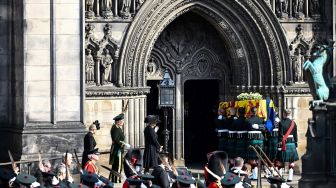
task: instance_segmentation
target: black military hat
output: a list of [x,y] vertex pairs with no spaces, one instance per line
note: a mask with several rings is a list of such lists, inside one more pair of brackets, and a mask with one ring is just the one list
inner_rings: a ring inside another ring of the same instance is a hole
[[127,181],[129,185],[142,185],[140,184],[144,182],[144,180],[132,178],[127,178],[126,181]]
[[235,185],[236,184],[240,182],[241,181],[239,177],[239,176],[236,175],[236,174],[229,172],[227,172],[221,180],[221,184],[227,186]]
[[276,184],[286,182],[286,180],[284,178],[276,176],[271,176],[267,178],[267,181],[271,184]]
[[36,182],[36,178],[33,176],[25,173],[21,173],[16,177],[15,182],[19,184],[28,186],[32,184],[34,182]]
[[84,184],[88,186],[91,186],[95,184],[95,183],[99,181],[98,178],[98,177],[95,173],[84,171],[82,175],[81,174],[81,179],[83,183]]
[[161,122],[161,120],[160,120],[158,115],[149,115],[146,117],[145,118],[144,122],[150,124],[162,123]]
[[141,179],[145,181],[149,180],[153,180],[155,177],[149,174],[138,174],[138,177],[142,178]]
[[7,182],[14,177],[15,177],[14,171],[13,173],[12,171],[2,168],[0,168],[0,180],[6,181]]
[[113,118],[113,120],[118,121],[124,119],[124,114],[122,113]]
[[190,187],[191,184],[195,184],[195,181],[192,176],[186,175],[181,175],[177,176],[177,182],[178,182],[180,186],[185,187]]

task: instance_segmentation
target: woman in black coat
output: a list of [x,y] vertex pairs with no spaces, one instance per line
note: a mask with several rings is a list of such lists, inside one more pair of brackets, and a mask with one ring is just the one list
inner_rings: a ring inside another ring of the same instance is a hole
[[147,126],[144,131],[145,143],[144,157],[142,158],[144,159],[143,164],[145,171],[145,172],[149,172],[149,168],[152,168],[158,165],[158,161],[159,153],[161,147],[157,139],[157,135],[154,129],[157,123],[160,123],[159,117],[156,115],[148,115],[145,119],[145,123],[147,123]]
[[97,129],[95,124],[93,124],[89,126],[89,132],[85,135],[84,140],[84,149],[82,157],[82,167],[83,169],[86,163],[89,159],[88,160],[88,155],[98,151],[98,149],[95,150],[96,144],[96,142],[93,135],[95,134]]

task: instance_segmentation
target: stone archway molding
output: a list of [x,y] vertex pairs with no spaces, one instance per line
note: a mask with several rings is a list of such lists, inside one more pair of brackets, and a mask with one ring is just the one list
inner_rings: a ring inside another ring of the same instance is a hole
[[[141,87],[146,85],[145,80],[147,62],[149,61],[150,55],[156,40],[168,24],[181,15],[189,11],[203,12],[204,15],[208,15],[210,19],[213,18],[212,24],[216,24],[215,27],[225,29],[225,27],[230,27],[233,32],[231,38],[224,32],[223,37],[229,38],[230,46],[236,47],[234,56],[237,64],[235,70],[237,73],[245,72],[249,75],[237,80],[233,84],[240,85],[252,84],[255,85],[281,85],[285,83],[289,76],[290,71],[289,60],[289,51],[286,39],[280,24],[266,2],[262,1],[243,0],[239,1],[205,0],[167,0],[163,1],[159,0],[147,1],[134,19],[125,37],[124,44],[121,51],[119,69],[118,83],[120,86],[135,87]],[[252,77],[258,78],[256,82],[250,81]],[[236,19],[236,24],[231,23]],[[244,33],[238,32],[243,30]]]

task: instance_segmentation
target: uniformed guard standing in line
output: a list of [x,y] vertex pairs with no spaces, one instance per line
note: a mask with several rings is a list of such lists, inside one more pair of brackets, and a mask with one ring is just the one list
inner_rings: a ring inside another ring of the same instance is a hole
[[236,157],[236,141],[237,137],[236,127],[234,125],[234,121],[237,119],[236,114],[236,109],[233,107],[231,107],[230,110],[230,116],[227,120],[226,122],[226,126],[227,126],[229,131],[228,133],[227,150],[228,151],[226,151],[228,155],[231,159]]
[[277,159],[278,142],[278,137],[280,118],[279,118],[276,113],[276,116],[274,120],[274,126],[272,131],[271,132],[267,132],[267,155],[270,160],[273,161]]
[[[123,160],[122,161],[122,156],[124,148],[124,144],[122,142],[124,141],[125,137],[122,127],[124,124],[124,115],[123,113],[113,118],[115,122],[111,129],[110,133],[111,133],[112,142],[110,154],[110,160],[109,162],[112,166],[112,170],[117,171],[115,172],[121,173]],[[115,183],[121,183],[121,179],[113,174],[112,175],[111,181]]]
[[[254,106],[251,110],[252,115],[251,116],[251,117],[246,120],[248,124],[249,129],[248,134],[247,146],[251,146],[250,145],[254,146],[258,146],[261,148],[263,148],[264,144],[264,139],[263,132],[265,129],[264,122],[261,118],[257,116],[257,108],[255,107]],[[257,170],[258,170],[256,166],[257,165],[255,160],[259,158],[257,157],[256,153],[253,150],[249,149],[247,151],[247,158],[252,166],[255,166],[253,170],[252,169],[253,179],[257,179]]]
[[237,134],[236,147],[236,153],[235,151],[236,157],[238,157],[246,158],[246,153],[247,147],[246,145],[247,139],[248,125],[246,121],[245,114],[245,109],[241,107],[239,108],[238,109],[238,117],[233,123],[236,130],[237,131],[236,136]]
[[297,149],[298,136],[297,135],[297,125],[291,117],[291,112],[289,109],[285,109],[283,114],[283,118],[280,122],[279,127],[279,140],[281,143],[280,159],[283,163],[288,162],[289,162],[289,172],[288,181],[292,181],[293,176],[293,172],[294,162],[298,160],[299,160]]
[[219,108],[218,111],[218,117],[215,119],[216,129],[218,140],[218,150],[222,151],[226,151],[227,146],[227,142],[228,130],[226,126],[226,114],[225,109],[221,108]]

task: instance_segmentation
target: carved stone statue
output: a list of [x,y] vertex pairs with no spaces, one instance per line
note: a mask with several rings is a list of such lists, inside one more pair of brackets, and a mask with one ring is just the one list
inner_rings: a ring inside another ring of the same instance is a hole
[[112,6],[112,0],[103,0],[101,1],[102,3],[101,7],[102,11],[102,16],[106,19],[113,17],[112,9],[113,7],[112,8],[113,4]]
[[155,59],[152,57],[149,62],[147,66],[147,73],[150,75],[154,74],[156,72],[155,67]]
[[295,16],[295,17],[299,19],[303,19],[304,17],[303,10],[304,12],[303,8],[304,4],[304,0],[295,0],[293,5]]
[[311,0],[311,14],[313,15],[316,14],[314,15],[319,15],[320,13],[320,5],[319,0]]
[[93,8],[95,0],[86,0],[85,3],[85,14],[86,18],[90,19],[94,17],[94,13]]
[[319,100],[327,100],[329,97],[329,88],[328,88],[324,79],[323,72],[323,68],[330,58],[331,50],[331,48],[326,45],[322,45],[324,46],[319,47],[317,51],[312,56],[316,57],[312,63],[309,59],[304,62],[303,67],[304,70],[308,70],[311,74],[313,83],[309,83],[314,96]]
[[121,0],[121,3],[122,1],[120,8],[121,6],[120,12],[120,16],[124,19],[128,19],[130,16],[130,12],[131,0]]
[[95,80],[94,71],[94,67],[95,63],[90,49],[86,49],[85,58],[85,73],[86,83],[89,84],[93,84]]
[[288,0],[278,0],[278,4],[279,16],[282,18],[287,18],[288,16]]
[[135,4],[136,2],[136,10],[139,10],[141,7],[145,0],[136,0]]
[[301,48],[297,48],[295,51],[293,61],[294,80],[294,82],[302,82],[303,80],[303,76],[302,65],[304,62],[304,57],[301,51]]
[[107,83],[112,81],[112,72],[111,68],[113,61],[112,57],[108,49],[104,49],[104,54],[103,54],[100,66],[101,86]]

